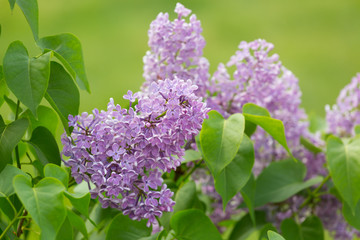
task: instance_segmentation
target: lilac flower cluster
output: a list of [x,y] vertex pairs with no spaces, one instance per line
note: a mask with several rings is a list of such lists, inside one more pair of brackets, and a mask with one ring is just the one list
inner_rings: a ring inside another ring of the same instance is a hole
[[95,187],[90,190],[92,198],[98,198],[104,208],[108,207],[117,208],[134,220],[148,219],[148,226],[155,222],[156,217],[160,217],[162,213],[171,211],[175,202],[170,198],[174,195],[163,182],[162,173],[169,172],[181,164],[184,154],[183,146],[187,140],[191,139],[198,134],[208,110],[202,100],[193,93],[198,88],[189,81],[175,79],[172,81],[168,80],[151,83],[146,96],[139,93],[134,94],[130,91],[123,97],[132,103],[137,99],[138,103],[134,108],[124,109],[114,103],[111,98],[106,111],[93,110],[92,114],[83,113],[77,116],[69,116],[69,126],[75,128],[70,136],[63,135],[62,142],[64,146],[62,154],[70,159],[63,162],[71,168],[71,173],[77,183],[84,181],[93,183]]
[[[298,79],[288,70],[282,65],[277,54],[270,55],[270,51],[274,48],[273,44],[267,42],[259,39],[249,43],[245,42],[241,42],[238,50],[230,59],[226,66],[220,63],[211,80],[212,83],[210,91],[214,96],[208,99],[209,106],[219,111],[226,116],[235,113],[241,112],[244,104],[251,102],[268,109],[272,117],[282,120],[285,127],[285,131],[288,142],[291,147],[298,147],[301,135],[305,134],[308,124],[306,120],[307,117],[303,109],[299,107],[301,94],[298,84]],[[287,155],[286,151],[281,147],[270,137],[263,131],[259,128],[252,138],[255,144],[256,160],[254,168],[255,173],[259,173],[272,159],[284,159]],[[232,80],[227,68],[235,65],[235,70],[232,75]]]
[[143,76],[146,80],[143,86],[144,91],[153,82],[166,79],[173,79],[177,77],[181,79],[189,79],[198,86],[196,93],[203,97],[207,88],[209,75],[208,71],[209,65],[208,60],[202,56],[205,44],[205,40],[201,34],[202,30],[200,22],[193,13],[186,22],[186,18],[190,15],[191,10],[187,9],[181,4],[177,3],[175,10],[178,16],[178,18],[170,22],[168,13],[160,13],[157,17],[151,24],[148,32],[149,38],[148,44],[151,50],[147,52],[143,59],[144,63],[144,72]]
[[354,128],[355,126],[360,124],[360,72],[354,77],[353,77],[351,82],[342,89],[337,99],[336,105],[334,105],[331,109],[329,105],[326,106],[326,116],[328,127],[328,132],[336,135],[342,137],[349,137],[355,135]]

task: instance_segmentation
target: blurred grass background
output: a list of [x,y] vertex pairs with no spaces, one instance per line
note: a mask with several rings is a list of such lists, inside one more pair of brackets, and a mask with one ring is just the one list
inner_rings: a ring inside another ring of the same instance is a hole
[[[315,112],[320,115],[324,115],[324,104],[334,104],[341,88],[347,84],[356,73],[360,71],[360,1],[355,0],[224,0],[184,0],[180,2],[192,10],[202,22],[203,34],[207,42],[204,53],[211,63],[210,74],[215,70],[219,62],[227,62],[242,40],[251,41],[260,37],[275,44],[274,52],[278,53],[283,64],[298,77],[303,95],[303,105],[308,113]],[[147,32],[149,25],[159,12],[169,12],[172,19],[175,15],[173,11],[177,1],[167,0],[39,0],[40,37],[66,32],[74,33],[82,43],[86,69],[92,92],[91,95],[81,90],[81,111],[90,111],[94,108],[104,109],[111,96],[119,103],[128,89],[137,91],[142,83],[142,59],[147,49]],[[31,56],[37,56],[41,51],[35,46],[30,29],[20,9],[16,6],[12,14],[7,0],[0,0],[0,23],[2,27],[2,34],[0,38],[0,58],[2,59],[9,44],[18,39],[24,42]]]

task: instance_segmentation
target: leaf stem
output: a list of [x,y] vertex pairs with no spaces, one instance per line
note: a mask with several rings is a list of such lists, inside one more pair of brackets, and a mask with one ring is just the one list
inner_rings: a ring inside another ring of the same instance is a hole
[[28,216],[27,215],[28,213],[25,209],[23,214],[24,215],[17,218],[21,218],[21,219],[19,223],[16,234],[17,237],[20,237],[23,232],[22,227],[24,223],[24,222]]
[[16,215],[13,219],[5,229],[1,235],[0,236],[0,240],[3,239],[8,231],[12,226],[18,219],[19,216],[21,215],[24,208],[23,205],[20,210],[17,215],[17,217]]
[[324,185],[331,177],[330,172],[323,180],[320,184],[314,191],[309,194],[309,195],[300,206],[299,209],[300,209],[304,208],[321,189]]
[[87,217],[87,218],[92,225],[97,229],[99,229],[96,223],[89,217]]
[[186,174],[183,178],[179,178],[181,179],[181,182],[177,184],[179,187],[183,184],[181,183],[184,183],[198,167],[200,167],[202,163],[202,160],[201,160]]
[[[17,166],[20,170],[21,168],[21,166],[19,154],[19,150],[18,145],[16,145],[15,150],[15,151]],[[20,106],[20,102],[21,101],[17,100],[17,105],[15,115],[15,122],[18,118]]]

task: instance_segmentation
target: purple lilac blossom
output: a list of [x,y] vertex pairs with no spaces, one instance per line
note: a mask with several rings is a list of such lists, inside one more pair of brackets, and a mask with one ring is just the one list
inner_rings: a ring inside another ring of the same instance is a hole
[[172,199],[173,193],[163,182],[162,173],[171,171],[181,164],[184,154],[183,144],[199,133],[203,120],[207,115],[208,110],[202,100],[193,93],[198,88],[189,81],[184,81],[176,78],[172,80],[159,81],[151,83],[146,97],[139,93],[133,94],[129,91],[124,97],[132,102],[138,99],[138,103],[134,108],[124,109],[114,103],[111,98],[106,111],[93,110],[92,114],[84,113],[77,116],[69,116],[69,126],[74,128],[71,136],[63,135],[62,142],[64,146],[62,154],[70,159],[64,162],[66,166],[71,167],[71,174],[78,184],[82,181],[91,182],[96,186],[90,190],[91,198],[98,198],[104,208],[108,207],[117,208],[134,220],[148,219],[148,226],[154,223],[157,217],[161,217],[163,212],[171,212],[175,203]]
[[347,137],[354,136],[355,133],[354,128],[355,126],[360,124],[360,72],[354,77],[353,77],[351,82],[342,89],[337,99],[337,103],[330,108],[329,104],[326,107],[326,118],[328,126],[328,132],[341,137]]
[[[253,103],[265,108],[268,110],[273,118],[279,119],[284,123],[287,140],[291,149],[300,145],[300,136],[306,132],[308,124],[306,120],[307,116],[302,108],[300,108],[301,98],[301,92],[298,84],[298,80],[291,71],[287,70],[281,63],[277,54],[269,54],[274,45],[263,40],[259,39],[252,42],[241,42],[237,51],[230,59],[226,66],[220,63],[211,80],[213,86],[211,90],[215,96],[208,99],[209,105],[212,108],[220,111],[225,117],[235,113],[241,112],[244,104],[249,103]],[[256,175],[274,159],[284,159],[288,156],[284,148],[278,145],[274,139],[261,129],[258,129],[253,136],[256,159],[254,169]],[[235,67],[235,71],[230,75],[227,67]]]
[[160,13],[157,17],[151,24],[148,33],[149,39],[148,44],[150,49],[143,58],[144,64],[144,71],[143,76],[146,80],[141,90],[146,91],[150,84],[159,80],[179,78],[185,80],[189,79],[199,87],[195,93],[204,97],[208,86],[209,72],[208,74],[209,63],[207,59],[203,57],[203,49],[205,45],[205,40],[201,34],[202,30],[200,22],[193,13],[187,20],[192,10],[186,9],[182,4],[177,3],[175,11],[179,17],[170,22],[168,13]]

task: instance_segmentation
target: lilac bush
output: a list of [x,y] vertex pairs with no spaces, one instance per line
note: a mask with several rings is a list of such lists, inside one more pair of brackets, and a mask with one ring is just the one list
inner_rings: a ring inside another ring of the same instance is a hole
[[[7,49],[0,71],[0,105],[5,102],[14,114],[7,118],[0,115],[0,239],[80,239],[82,234],[85,239],[155,239],[228,240],[247,239],[250,234],[273,240],[278,230],[288,240],[300,235],[305,239],[324,240],[326,230],[333,240],[353,239],[360,234],[360,126],[360,73],[341,92],[334,107],[326,107],[328,129],[315,132],[309,130],[310,121],[301,105],[301,93],[296,76],[282,64],[277,54],[272,54],[273,44],[261,39],[250,42],[242,41],[235,53],[226,64],[220,63],[213,75],[209,75],[209,63],[203,55],[205,43],[200,22],[192,12],[179,3],[175,7],[176,18],[170,21],[168,13],[160,13],[149,27],[149,50],[144,57],[144,83],[139,92],[129,91],[122,97],[130,102],[128,108],[120,107],[111,97],[106,109],[78,114],[80,96],[76,84],[90,92],[83,63],[81,45],[78,39],[70,33],[38,38],[37,0],[27,4],[20,1],[9,1],[12,10],[15,3],[23,12],[30,26],[36,43],[43,51],[36,57],[30,57],[24,44],[19,41],[12,42]],[[57,114],[65,129],[61,139],[63,147],[61,153],[54,137]],[[44,97],[52,108],[39,105]],[[54,56],[59,62],[52,61]]]

